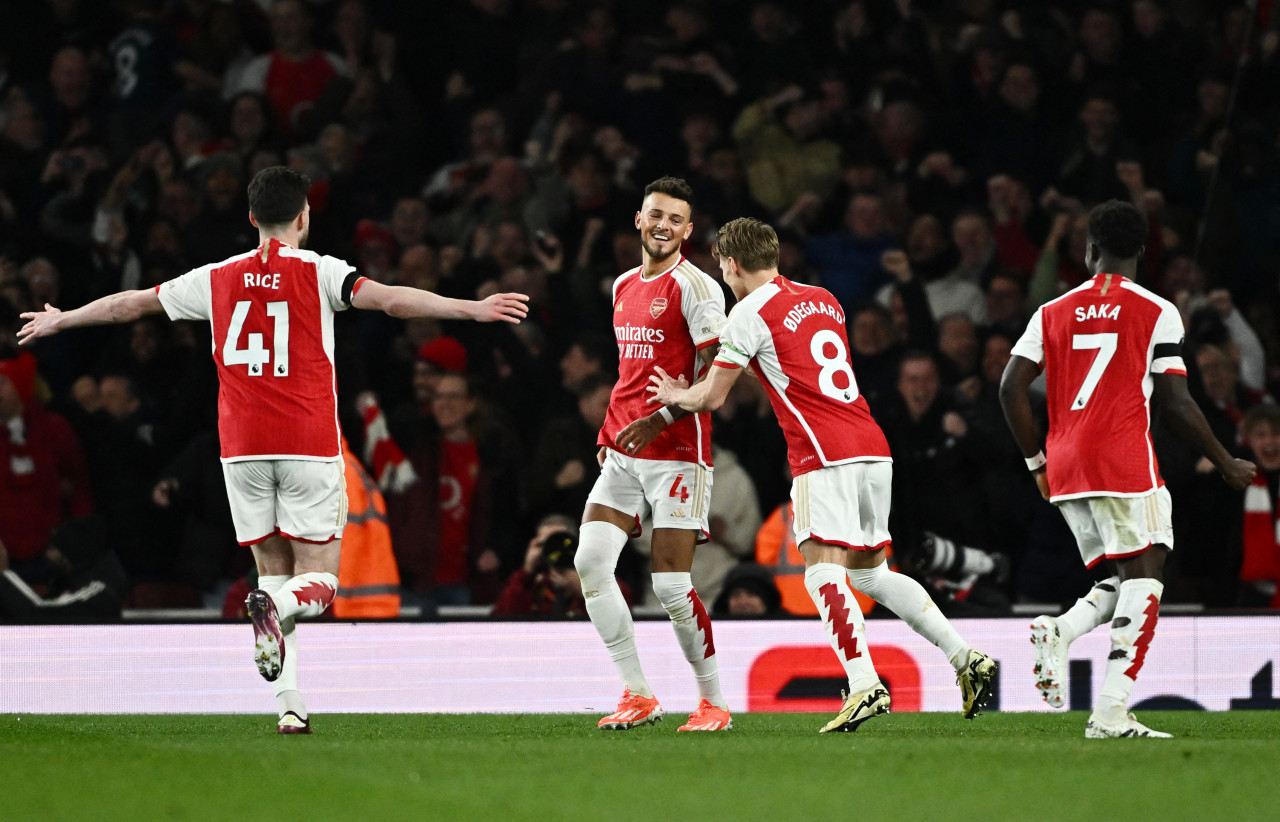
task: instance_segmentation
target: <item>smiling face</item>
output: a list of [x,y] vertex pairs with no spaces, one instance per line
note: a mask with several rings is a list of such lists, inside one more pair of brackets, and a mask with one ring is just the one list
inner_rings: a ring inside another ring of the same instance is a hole
[[635,215],[635,224],[640,233],[641,244],[647,261],[663,262],[678,254],[681,244],[690,236],[692,229],[690,204],[686,201],[658,192],[653,192],[644,199],[641,210]]
[[1248,426],[1245,431],[1245,439],[1246,443],[1252,451],[1259,468],[1265,471],[1274,471],[1280,469],[1280,429],[1270,421],[1262,420]]

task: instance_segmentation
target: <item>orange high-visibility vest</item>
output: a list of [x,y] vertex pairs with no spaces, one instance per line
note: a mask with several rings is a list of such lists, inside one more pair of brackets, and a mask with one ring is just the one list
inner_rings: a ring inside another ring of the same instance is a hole
[[[756,544],[756,563],[772,569],[781,597],[781,607],[789,613],[810,616],[817,615],[817,609],[804,583],[805,563],[794,538],[792,502],[788,502],[774,510],[757,533]],[[855,589],[854,594],[864,615],[874,609],[875,601]]]
[[389,618],[398,616],[400,611],[400,578],[393,552],[384,499],[376,486],[351,451],[344,437],[342,441],[348,502],[348,518],[342,539],[339,573],[339,590],[331,607],[335,618]]

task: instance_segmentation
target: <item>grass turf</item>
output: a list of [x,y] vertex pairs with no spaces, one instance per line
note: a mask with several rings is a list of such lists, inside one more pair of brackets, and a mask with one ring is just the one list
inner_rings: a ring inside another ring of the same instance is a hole
[[357,820],[688,820],[694,822],[828,818],[856,820],[947,820],[975,814],[991,820],[1126,820],[1157,813],[1160,821],[1280,819],[1280,712],[1144,712],[1142,720],[1176,739],[1086,741],[1084,713],[983,715],[971,723],[951,714],[892,714],[868,722],[855,734],[816,735],[816,729],[829,717],[810,714],[745,714],[735,717],[735,729],[725,734],[678,734],[673,715],[665,723],[628,732],[597,732],[594,717],[562,715],[316,715],[312,737],[278,737],[271,716],[132,716],[0,715],[1,817],[7,820],[183,820],[260,819]]

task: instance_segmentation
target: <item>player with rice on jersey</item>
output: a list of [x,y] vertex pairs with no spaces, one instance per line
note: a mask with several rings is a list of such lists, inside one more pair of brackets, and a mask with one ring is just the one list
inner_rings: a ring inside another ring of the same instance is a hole
[[386,286],[359,276],[347,262],[303,250],[310,228],[309,178],[284,166],[261,170],[249,184],[250,222],[259,229],[260,246],[241,255],[194,270],[151,289],[116,293],[65,313],[46,304],[44,311],[22,314],[29,322],[18,332],[22,344],[78,326],[128,322],[163,310],[173,320],[209,320],[219,383],[218,425],[224,474],[238,541],[253,548],[261,586],[249,594],[246,604],[255,629],[255,661],[264,679],[274,682],[279,711],[278,733],[311,733],[306,708],[297,689],[294,617],[318,616],[332,603],[338,588],[339,551],[347,509],[335,379],[333,314],[350,306],[381,310],[393,316],[517,322],[527,314],[525,295],[500,293],[481,301],[448,299],[419,289]]
[[997,663],[964,642],[916,580],[890,571],[885,563],[892,468],[888,444],[859,391],[849,359],[844,313],[835,298],[822,288],[793,283],[778,273],[778,237],[771,227],[754,219],[739,218],[720,228],[714,248],[724,279],[738,299],[720,336],[721,348],[705,381],[691,387],[659,367],[650,387],[653,400],[697,412],[718,409],[744,368],[750,367],[761,380],[785,434],[791,471],[795,538],[806,563],[805,583],[849,680],[849,691],[839,714],[820,731],[853,731],[864,721],[889,710],[889,695],[875,672],[865,644],[863,619],[850,585],[884,604],[946,653],[958,675],[965,718],[975,717],[989,696]]

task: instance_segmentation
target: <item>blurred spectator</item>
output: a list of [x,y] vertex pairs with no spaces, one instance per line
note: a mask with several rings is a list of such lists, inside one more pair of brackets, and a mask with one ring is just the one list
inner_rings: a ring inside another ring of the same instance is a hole
[[726,576],[720,593],[713,605],[713,614],[758,618],[776,617],[781,611],[781,597],[773,575],[768,568],[751,562],[744,562],[732,568]]
[[1245,492],[1243,510],[1243,556],[1239,578],[1242,585],[1239,605],[1280,609],[1280,518],[1280,453],[1280,408],[1273,404],[1258,405],[1246,414],[1243,423],[1244,439],[1259,470],[1252,484]]
[[[535,616],[580,617],[587,613],[578,572],[574,564],[578,539],[578,525],[572,518],[561,514],[551,514],[542,519],[528,545],[522,567],[512,574],[491,613],[495,616]],[[619,589],[627,603],[631,603],[630,589],[623,580],[618,580]]]
[[42,558],[48,570],[46,580],[36,588],[10,568],[10,557],[0,541],[0,621],[23,624],[73,623],[80,624],[119,621],[129,586],[123,569],[106,544],[104,523],[92,517],[66,521],[53,530]]
[[270,53],[253,59],[244,69],[235,92],[252,91],[264,94],[271,103],[282,131],[286,137],[294,140],[314,125],[306,122],[308,112],[334,77],[347,75],[350,69],[339,56],[317,49],[312,38],[314,20],[307,4],[299,0],[275,0],[270,9],[270,23],[274,48]]
[[579,383],[577,414],[553,418],[544,427],[528,467],[528,509],[533,516],[577,511],[585,507],[586,499],[599,474],[596,437],[604,423],[610,396],[615,380],[611,375],[590,374]]
[[434,605],[463,605],[492,602],[498,593],[498,573],[504,561],[510,562],[511,534],[515,518],[499,514],[499,506],[516,499],[514,463],[516,455],[507,432],[484,412],[472,382],[462,374],[446,373],[431,380],[429,414],[388,428],[374,397],[364,401],[365,456],[386,498],[396,557],[405,588]]
[[805,194],[824,198],[832,192],[839,174],[839,146],[823,137],[821,132],[827,116],[817,91],[798,85],[789,85],[775,95],[761,99],[744,109],[733,126],[733,135],[741,150],[751,196],[774,214],[780,214]]
[[34,403],[37,376],[35,358],[26,352],[16,353],[3,351],[14,332],[6,327],[3,331],[8,340],[0,343],[0,355],[8,353],[9,357],[0,359],[0,453],[0,533],[0,542],[6,547],[10,569],[30,583],[46,581],[51,572],[44,555],[52,530],[69,517],[85,517],[94,509],[89,489],[90,479],[78,441],[64,418],[54,413],[45,411]]
[[845,212],[844,226],[841,231],[809,240],[804,251],[817,270],[820,285],[832,293],[848,312],[858,301],[870,298],[886,279],[879,262],[883,252],[898,245],[888,232],[882,197],[873,193],[857,193],[852,196]]

